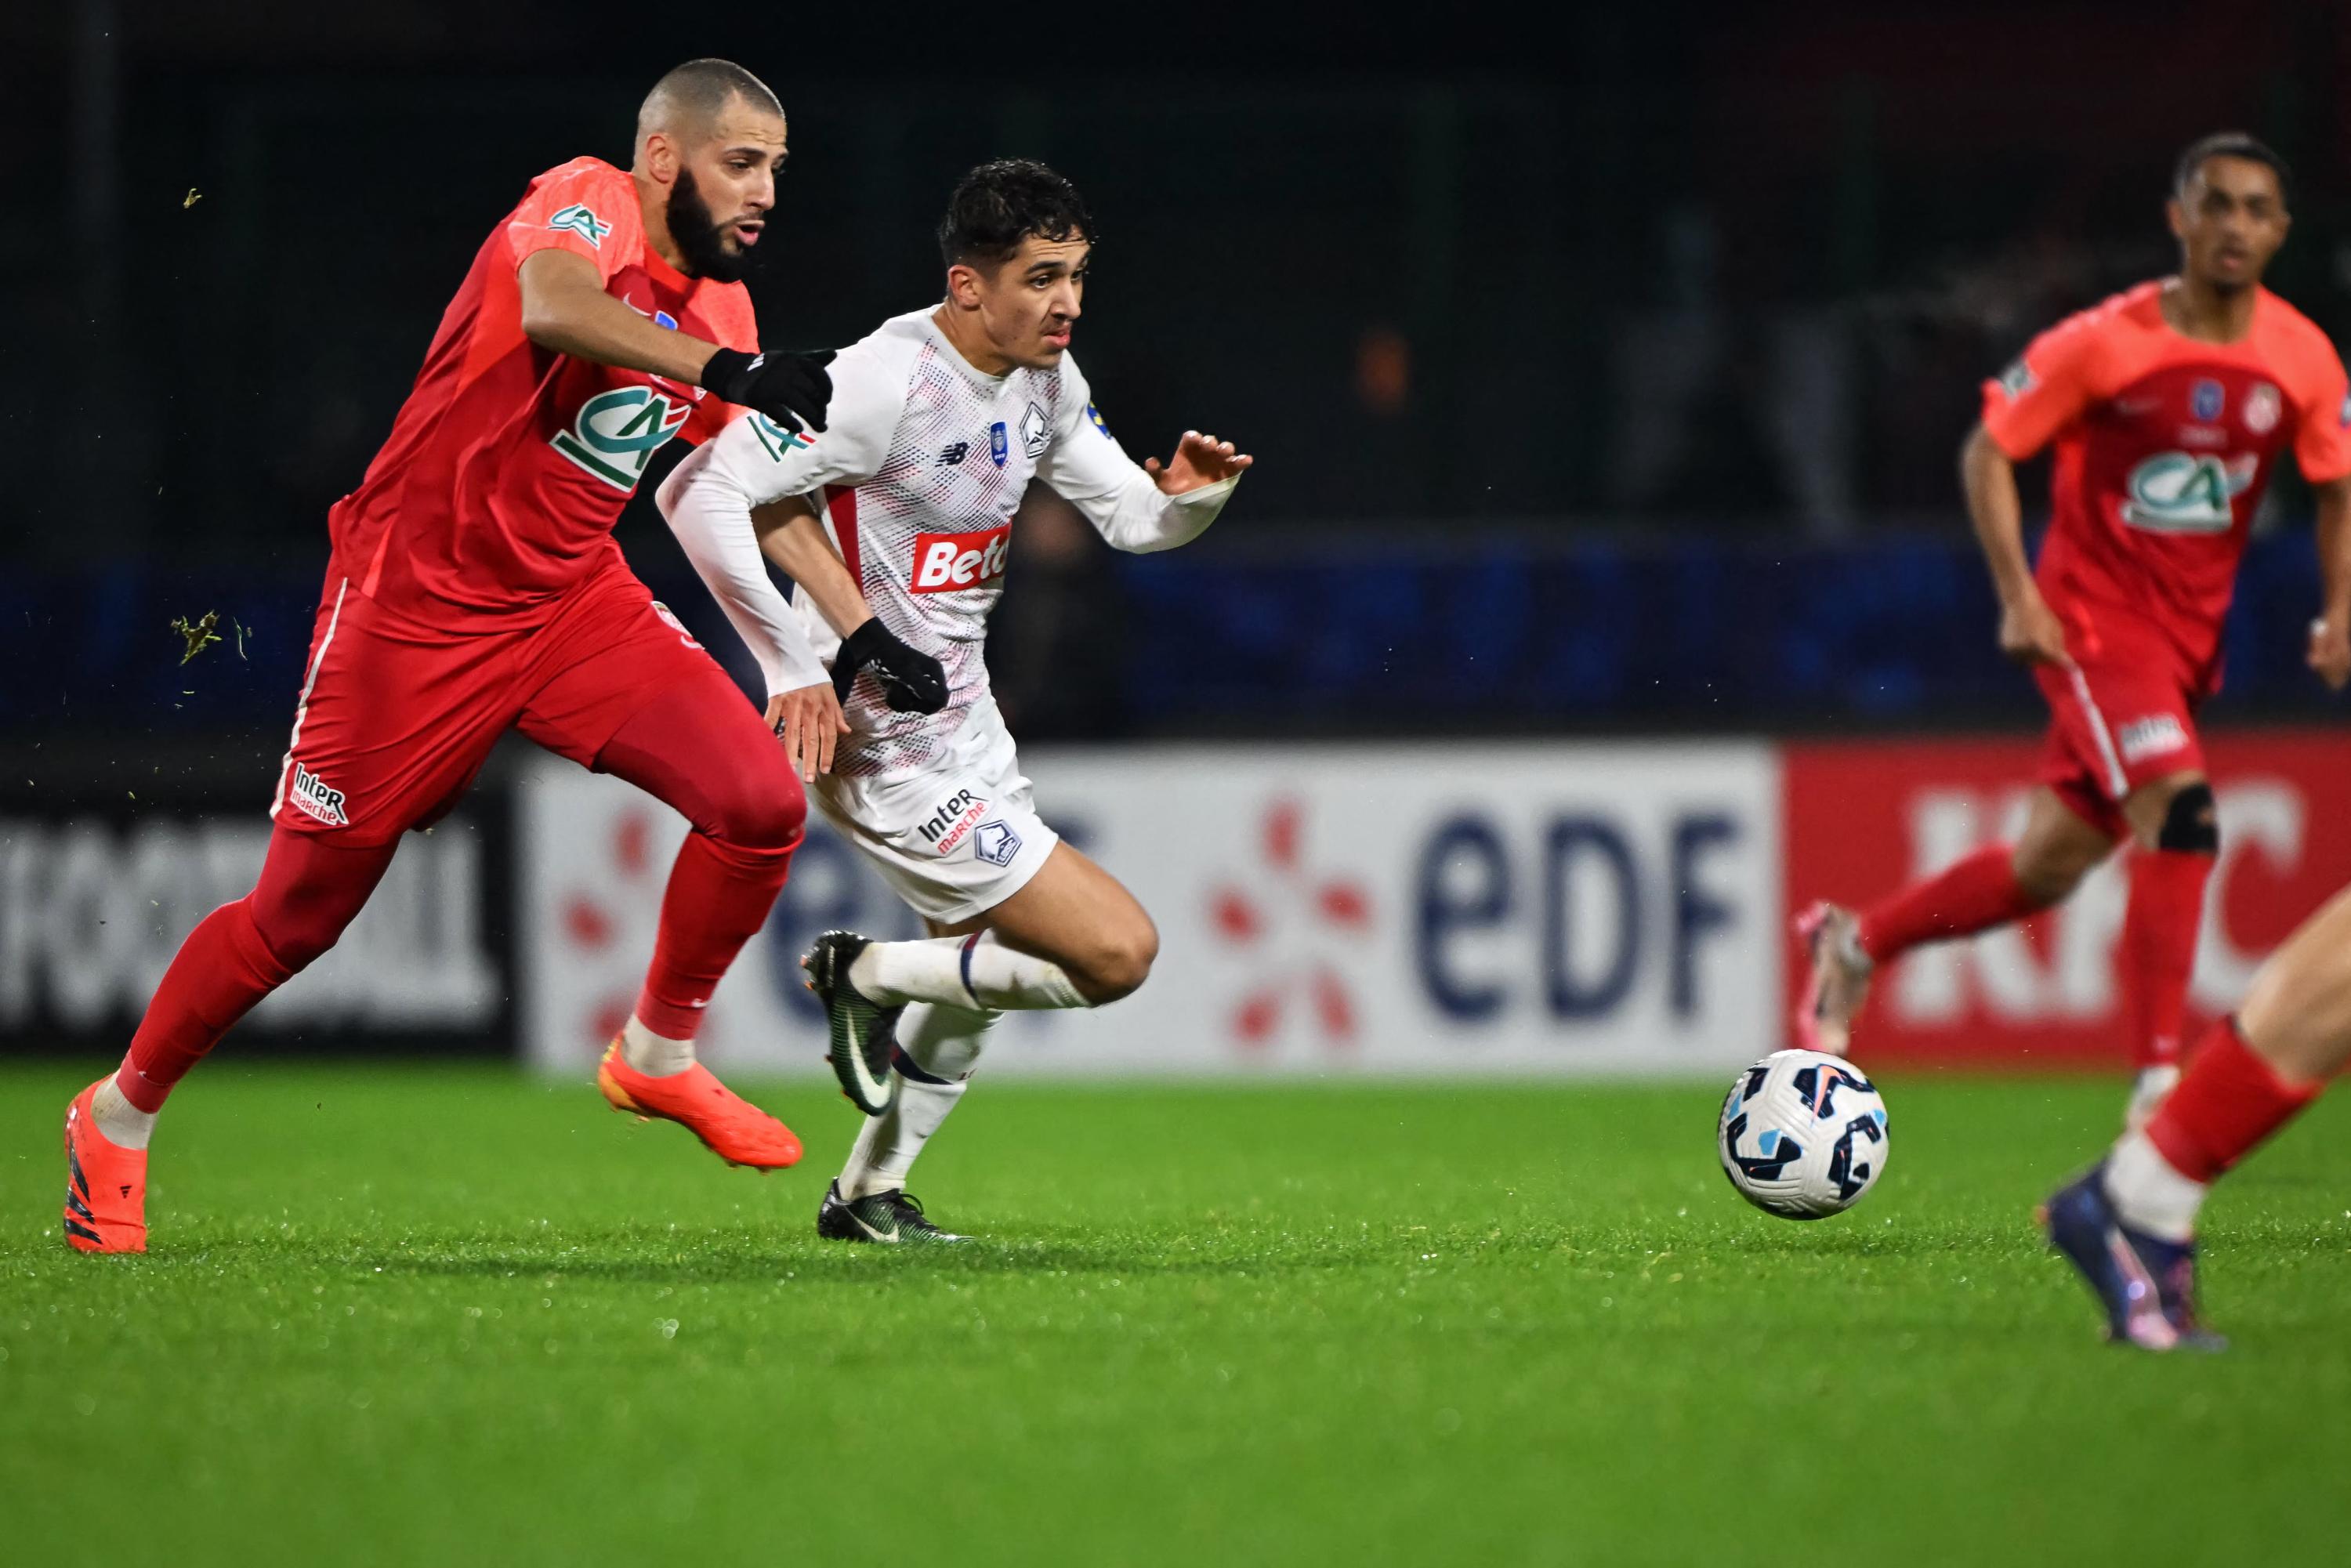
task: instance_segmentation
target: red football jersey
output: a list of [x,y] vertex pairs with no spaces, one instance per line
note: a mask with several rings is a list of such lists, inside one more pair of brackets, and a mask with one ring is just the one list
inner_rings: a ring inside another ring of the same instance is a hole
[[2290,443],[2305,478],[2318,484],[2351,475],[2351,410],[2344,366],[2324,332],[2278,296],[2258,290],[2251,329],[2241,341],[2220,345],[2186,338],[2163,319],[2160,282],[2147,282],[2065,320],[2037,338],[2014,367],[1983,385],[1983,427],[2002,451],[2020,462],[2054,441],[2052,524],[2035,573],[2041,591],[2085,649],[2095,652],[2100,622],[2118,617],[2156,627],[2209,686],[2216,679],[2220,634],[2250,526],[2277,456]]
[[441,323],[413,390],[360,486],[329,512],[336,571],[370,597],[431,625],[456,626],[490,612],[512,626],[549,612],[561,591],[620,554],[610,533],[653,453],[674,436],[699,442],[740,411],[694,386],[551,352],[531,344],[521,331],[517,267],[538,249],[566,248],[595,263],[610,294],[661,324],[738,350],[756,350],[754,311],[743,286],[684,277],[645,244],[637,191],[629,173],[586,157],[538,176],[513,214],[487,238]]

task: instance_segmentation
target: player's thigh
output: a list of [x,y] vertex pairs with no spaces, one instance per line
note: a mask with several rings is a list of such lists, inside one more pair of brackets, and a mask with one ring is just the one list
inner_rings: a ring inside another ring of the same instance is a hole
[[608,595],[596,641],[570,637],[540,660],[517,726],[532,742],[583,766],[625,779],[670,805],[706,835],[733,843],[760,849],[789,848],[798,843],[806,807],[800,784],[758,709],[708,654],[640,589],[635,596]]
[[509,637],[454,638],[393,616],[346,585],[338,585],[322,605],[269,815],[281,831],[320,836],[350,846],[381,845],[440,812],[471,781],[514,716]]
[[947,936],[986,928],[1009,947],[1056,962],[1074,974],[1093,977],[1107,989],[1131,990],[1146,977],[1158,951],[1157,931],[1145,909],[1115,877],[1064,841],[1056,844],[1041,867],[1018,893],[979,916],[946,926]]
[[2036,897],[2051,904],[2067,895],[2078,883],[2110,853],[2117,839],[2118,824],[2100,797],[2043,785],[2031,799],[2026,823],[2012,849],[2011,864],[2019,882]]

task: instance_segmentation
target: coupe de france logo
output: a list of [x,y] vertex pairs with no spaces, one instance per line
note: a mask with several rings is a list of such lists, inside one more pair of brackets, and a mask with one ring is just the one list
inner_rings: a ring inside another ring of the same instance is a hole
[[612,389],[590,398],[581,406],[571,426],[554,434],[549,443],[559,453],[595,478],[625,495],[632,494],[652,455],[676,434],[693,411],[690,403],[674,402],[645,385]]
[[2190,401],[2192,416],[2198,422],[2209,423],[2217,422],[2221,416],[2225,404],[2225,391],[2220,381],[2210,379],[2200,379],[2192,385]]
[[558,212],[550,219],[548,225],[549,230],[573,232],[588,241],[592,247],[601,249],[601,241],[611,231],[612,225],[601,218],[584,204],[575,204]]

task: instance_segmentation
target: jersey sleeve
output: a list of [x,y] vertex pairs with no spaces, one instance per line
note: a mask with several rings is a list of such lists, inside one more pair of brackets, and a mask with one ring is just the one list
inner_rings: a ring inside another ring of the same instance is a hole
[[1061,371],[1061,390],[1052,437],[1038,465],[1038,477],[1080,509],[1107,542],[1124,552],[1145,553],[1176,548],[1193,540],[1213,522],[1238,482],[1238,477],[1168,497],[1117,442],[1092,402],[1090,387],[1073,360],[1065,356]]
[[2351,382],[2338,355],[2323,339],[2309,356],[2307,363],[2296,379],[2294,454],[2304,480],[2314,485],[2326,484],[2351,476]]
[[2096,395],[2095,379],[2100,338],[2092,316],[2075,315],[2038,336],[2006,371],[1982,384],[1982,425],[1996,445],[2014,462],[2031,458],[2088,409]]
[[757,412],[737,419],[684,459],[656,492],[660,509],[688,558],[762,668],[771,696],[822,679],[822,669],[801,620],[793,612],[768,570],[752,517],[753,507],[835,485],[854,485],[876,474],[888,455],[903,407],[906,380],[888,357],[862,344],[844,351],[831,365],[835,393],[827,411],[828,430],[816,435],[787,431]]
[[506,233],[513,262],[517,267],[531,255],[545,249],[567,249],[595,264],[606,283],[634,260],[642,245],[642,222],[635,188],[629,175],[598,160],[582,160],[540,177],[507,222]]

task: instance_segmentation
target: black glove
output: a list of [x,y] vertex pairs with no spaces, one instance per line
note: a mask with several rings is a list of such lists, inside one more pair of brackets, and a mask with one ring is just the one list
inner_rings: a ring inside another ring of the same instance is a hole
[[881,685],[885,703],[895,713],[937,714],[947,703],[949,691],[943,667],[937,659],[914,649],[885,628],[877,617],[865,622],[842,641],[831,672],[837,698],[846,704],[859,670],[870,669]]
[[831,394],[831,382],[825,367],[834,359],[833,350],[799,352],[769,350],[756,356],[723,347],[712,354],[702,372],[700,384],[726,402],[751,408],[788,429],[826,430],[825,410]]

